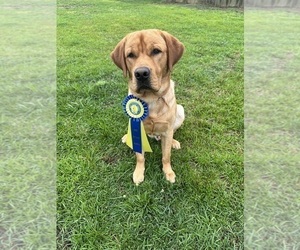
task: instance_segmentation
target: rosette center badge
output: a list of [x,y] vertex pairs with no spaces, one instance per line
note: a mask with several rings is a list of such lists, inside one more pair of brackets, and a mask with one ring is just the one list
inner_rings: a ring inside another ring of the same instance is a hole
[[134,99],[130,99],[132,100],[129,100],[126,106],[126,112],[129,114],[131,118],[140,118],[145,114],[144,112],[144,108],[142,104],[143,103],[138,102]]
[[152,152],[151,148],[148,141],[142,121],[148,116],[149,112],[147,103],[137,97],[132,95],[128,95],[123,101],[123,109],[125,113],[129,118],[129,122],[127,135],[126,144],[136,152],[140,153],[145,152]]

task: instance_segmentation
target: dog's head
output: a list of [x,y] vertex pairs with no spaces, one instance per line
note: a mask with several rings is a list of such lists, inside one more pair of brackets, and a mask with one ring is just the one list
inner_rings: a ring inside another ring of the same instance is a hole
[[152,29],[150,30],[144,30],[131,33],[124,37],[117,45],[111,54],[111,58],[118,67],[122,69],[125,77],[129,76],[130,79],[129,84],[129,88],[132,93],[143,94],[149,92],[156,93],[158,96],[168,89],[170,82],[170,73],[173,67],[180,59],[184,51],[184,46],[177,38],[164,31]]

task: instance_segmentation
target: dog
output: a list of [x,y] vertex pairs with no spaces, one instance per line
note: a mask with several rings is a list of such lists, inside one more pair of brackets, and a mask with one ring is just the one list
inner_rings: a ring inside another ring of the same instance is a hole
[[[174,65],[179,61],[183,54],[185,47],[179,40],[167,32],[155,29],[143,30],[134,32],[127,35],[119,42],[111,53],[111,57],[113,61],[119,68],[123,70],[124,77],[129,77],[128,90],[128,94],[131,94],[139,98],[148,104],[149,114],[143,122],[145,130],[148,135],[157,139],[161,139],[163,171],[168,182],[174,183],[176,176],[171,166],[171,148],[180,149],[180,144],[177,140],[173,139],[173,134],[182,124],[185,118],[184,109],[182,105],[177,105],[174,90],[175,85],[170,76]],[[136,166],[133,175],[133,182],[137,185],[144,181],[145,161],[144,151],[143,153],[136,153]],[[127,134],[121,139],[125,143]]]

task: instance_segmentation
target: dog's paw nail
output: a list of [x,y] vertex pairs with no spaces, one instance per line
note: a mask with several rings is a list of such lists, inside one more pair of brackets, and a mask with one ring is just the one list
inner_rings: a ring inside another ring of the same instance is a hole
[[137,186],[139,186],[143,181],[144,180],[138,181],[134,180],[134,184]]

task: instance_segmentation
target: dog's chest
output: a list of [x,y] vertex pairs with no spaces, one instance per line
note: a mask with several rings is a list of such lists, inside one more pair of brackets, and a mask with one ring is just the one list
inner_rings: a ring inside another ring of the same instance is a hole
[[146,133],[149,135],[155,136],[164,134],[169,128],[172,119],[171,119],[170,115],[171,111],[167,104],[162,100],[160,100],[152,104],[151,102],[149,105],[149,115],[143,122]]
[[164,134],[169,128],[169,123],[166,121],[160,121],[162,120],[156,121],[149,118],[148,118],[143,121],[143,122],[146,133],[151,136],[156,136]]

